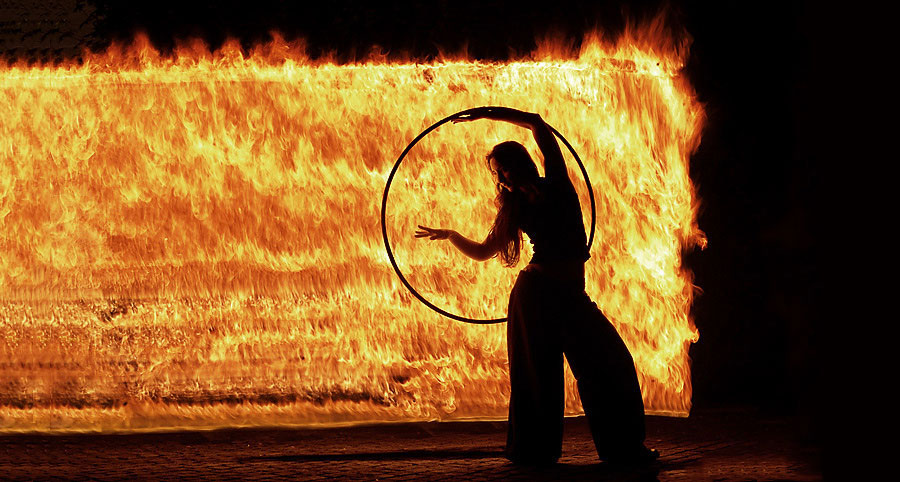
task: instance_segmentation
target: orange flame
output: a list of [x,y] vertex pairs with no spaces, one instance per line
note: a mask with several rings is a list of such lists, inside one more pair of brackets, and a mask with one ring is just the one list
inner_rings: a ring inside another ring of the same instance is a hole
[[[569,139],[585,162],[597,197],[597,234],[587,268],[588,292],[616,326],[634,355],[648,413],[687,416],[691,397],[688,346],[699,337],[688,314],[692,299],[691,275],[681,265],[682,248],[706,242],[696,224],[696,197],[688,175],[688,159],[699,143],[704,111],[680,72],[685,49],[665,49],[668,41],[645,31],[610,46],[593,36],[575,56],[546,46],[529,59],[499,63],[452,59],[422,64],[375,61],[341,65],[308,59],[301,48],[278,39],[245,55],[234,40],[213,53],[195,44],[164,57],[140,37],[128,48],[87,55],[83,63],[45,66],[0,65],[0,420],[0,431],[157,430],[229,426],[331,424],[432,419],[505,418],[509,391],[504,325],[470,326],[442,318],[413,299],[392,273],[380,237],[379,207],[387,172],[406,144],[425,127],[445,115],[477,105],[502,105],[538,112]],[[389,203],[389,234],[400,266],[423,295],[448,310],[470,317],[503,317],[515,270],[469,260],[444,244],[414,240],[417,223],[454,228],[476,239],[485,235],[494,214],[492,181],[483,157],[495,142],[515,138],[537,153],[527,131],[511,126],[482,121],[441,127],[417,145],[398,172]],[[567,414],[579,413],[580,407],[571,373],[567,373]],[[577,169],[571,170],[589,222],[586,192]]]

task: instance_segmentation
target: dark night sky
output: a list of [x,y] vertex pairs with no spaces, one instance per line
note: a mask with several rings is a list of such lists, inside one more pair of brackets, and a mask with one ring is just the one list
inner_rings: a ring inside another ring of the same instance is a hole
[[[743,404],[779,414],[813,412],[821,371],[822,335],[816,301],[822,292],[816,243],[817,193],[821,189],[822,175],[813,143],[818,116],[813,101],[822,87],[815,84],[817,41],[821,36],[816,13],[808,6],[783,2],[711,2],[671,1],[666,12],[672,28],[686,30],[693,39],[686,73],[707,110],[708,121],[699,150],[691,160],[692,176],[702,202],[699,223],[710,239],[708,249],[687,254],[686,261],[704,293],[696,299],[694,314],[702,339],[692,350],[696,408]],[[177,40],[200,36],[214,48],[227,36],[239,38],[246,47],[269,39],[269,30],[280,30],[288,39],[304,37],[313,56],[331,52],[339,61],[363,57],[376,45],[389,56],[425,59],[464,48],[475,58],[496,59],[533,50],[536,38],[565,36],[577,45],[581,35],[597,26],[614,36],[628,20],[638,23],[659,13],[663,2],[586,2],[559,0],[539,5],[494,1],[458,1],[370,3],[362,7],[346,0],[330,0],[314,8],[292,1],[179,1],[127,2],[96,0],[98,25],[90,48],[102,49],[113,39],[129,41],[137,30],[146,31],[155,45],[165,51]]]

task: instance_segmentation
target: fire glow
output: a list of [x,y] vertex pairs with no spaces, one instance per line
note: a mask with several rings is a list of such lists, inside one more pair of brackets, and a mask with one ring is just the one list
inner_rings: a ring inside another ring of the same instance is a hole
[[[263,425],[301,425],[461,419],[505,419],[509,394],[504,325],[475,326],[444,319],[415,300],[395,277],[382,245],[379,223],[381,192],[395,158],[422,129],[450,113],[480,105],[502,105],[539,113],[566,136],[585,162],[597,198],[597,231],[587,269],[588,292],[615,325],[634,356],[648,413],[687,416],[691,398],[688,346],[699,338],[689,316],[693,286],[681,259],[683,249],[706,242],[696,223],[696,197],[688,175],[688,159],[699,143],[704,112],[680,71],[686,52],[649,33],[624,35],[614,46],[592,38],[575,54],[545,46],[526,60],[495,63],[453,59],[427,63],[374,61],[348,64],[309,60],[301,48],[277,39],[244,55],[235,41],[213,53],[195,44],[163,57],[141,37],[129,48],[87,55],[83,63],[47,66],[0,66],[0,431],[123,431]],[[522,141],[538,160],[531,134],[513,126],[481,121],[441,127],[415,146],[397,174],[389,201],[388,232],[399,264],[415,287],[441,308],[472,318],[502,318],[517,270],[469,260],[446,245],[413,239],[416,224],[453,228],[472,238],[484,237],[495,213],[494,187],[483,157],[497,141]],[[587,193],[578,169],[566,158],[589,224]],[[581,413],[574,381],[567,370],[567,414]]]

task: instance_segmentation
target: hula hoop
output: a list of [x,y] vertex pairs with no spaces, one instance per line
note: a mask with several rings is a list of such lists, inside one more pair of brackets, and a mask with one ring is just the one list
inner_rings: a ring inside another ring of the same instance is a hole
[[[478,108],[464,110],[448,116],[436,122],[419,134],[403,151],[393,166],[388,178],[383,194],[381,210],[381,224],[384,243],[390,261],[397,275],[409,291],[421,302],[439,314],[458,321],[474,324],[491,324],[505,322],[508,318],[484,319],[474,319],[461,316],[448,312],[436,306],[425,298],[410,284],[401,271],[394,257],[388,238],[386,224],[386,213],[389,190],[394,177],[401,163],[412,148],[423,138],[432,131],[444,124],[457,118],[470,113]],[[561,140],[571,153],[578,164],[587,185],[591,208],[591,227],[587,245],[589,251],[592,244],[595,231],[596,216],[594,195],[587,172],[579,156],[569,142],[553,127],[547,124],[554,135]]]

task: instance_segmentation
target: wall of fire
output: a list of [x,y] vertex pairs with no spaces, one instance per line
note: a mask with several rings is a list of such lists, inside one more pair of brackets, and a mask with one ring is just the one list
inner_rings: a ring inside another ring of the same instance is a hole
[[[6,129],[8,183],[0,210],[5,230],[2,311],[4,369],[0,378],[0,430],[147,430],[183,427],[363,422],[418,419],[503,418],[507,395],[503,327],[471,328],[441,319],[411,301],[386,265],[374,222],[381,186],[394,155],[430,120],[472,105],[498,102],[546,113],[542,98],[571,103],[576,116],[547,115],[548,120],[566,134],[586,160],[599,196],[600,224],[588,278],[599,280],[589,289],[626,338],[638,362],[649,411],[684,416],[690,409],[690,374],[686,349],[698,336],[688,316],[693,290],[680,262],[681,249],[703,239],[696,226],[694,193],[687,175],[687,159],[698,144],[702,113],[672,58],[672,69],[628,51],[611,60],[602,51],[530,64],[480,66],[463,61],[441,65],[372,66],[347,78],[303,61],[288,69],[257,64],[248,72],[233,49],[210,75],[207,66],[174,69],[149,62],[136,74],[103,73],[75,71],[54,80],[24,69],[5,75],[4,93],[10,100]],[[448,201],[428,196],[445,188],[456,207],[468,192],[491,198],[488,172],[474,168],[492,142],[524,135],[495,125],[435,134],[411,155],[404,185],[396,187],[398,211],[391,229],[419,282],[442,304],[474,316],[500,316],[512,274],[490,267],[463,265],[455,276],[441,277],[439,268],[460,264],[448,253],[401,245],[423,211]],[[98,13],[89,2],[5,2],[0,17],[0,47],[7,58],[56,62],[77,57],[94,42]],[[191,125],[219,122],[220,111],[246,125],[263,123],[262,138],[247,145],[217,145],[226,135],[194,139]],[[308,242],[312,226],[330,236],[328,261],[290,252],[290,243]],[[490,202],[464,206],[472,236],[490,224]],[[394,115],[397,126],[378,121],[369,111],[385,116],[400,91],[419,112]],[[343,252],[341,229],[322,223],[355,213],[348,239],[363,251]],[[54,135],[25,148],[14,135],[37,126]],[[322,147],[369,136],[387,141],[331,152]],[[324,105],[286,106],[283,98],[324,98]],[[569,374],[567,412],[578,413],[580,406]],[[182,112],[173,125],[157,122],[161,113]],[[323,93],[294,89],[305,81],[330,90]],[[623,220],[631,238],[616,241],[623,230],[607,220]],[[451,224],[457,217],[447,209],[433,218]],[[138,137],[143,150],[116,144]],[[75,113],[76,121],[54,124],[52,119]],[[137,119],[132,125],[115,117],[123,112]],[[335,197],[312,198],[302,193],[335,193]],[[148,97],[146,84],[158,99],[130,105]],[[93,96],[105,98],[105,105],[89,105]],[[93,123],[89,134],[80,135],[83,122]],[[442,179],[466,179],[448,187]],[[455,159],[442,168],[434,159]],[[105,191],[113,201],[95,201]],[[197,258],[198,247],[212,250]]]

